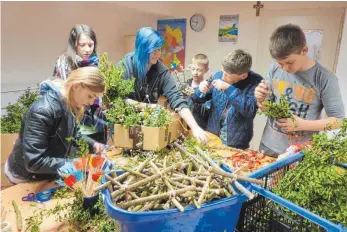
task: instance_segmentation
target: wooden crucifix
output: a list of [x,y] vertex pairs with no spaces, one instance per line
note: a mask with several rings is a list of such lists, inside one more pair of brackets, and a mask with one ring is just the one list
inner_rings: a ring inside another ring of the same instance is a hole
[[257,1],[257,4],[252,6],[254,7],[253,8],[257,9],[256,10],[256,16],[259,16],[260,14],[260,9],[264,7],[263,6],[265,5],[261,4],[261,1]]

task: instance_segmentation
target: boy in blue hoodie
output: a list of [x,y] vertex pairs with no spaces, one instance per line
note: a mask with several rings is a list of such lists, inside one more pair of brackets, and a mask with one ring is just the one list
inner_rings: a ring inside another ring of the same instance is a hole
[[249,144],[253,136],[253,122],[257,109],[257,102],[254,95],[254,91],[256,87],[263,79],[260,75],[250,71],[252,64],[252,58],[250,54],[240,49],[237,49],[226,56],[222,62],[222,70],[214,75],[211,85],[206,81],[203,81],[195,92],[193,97],[193,101],[198,102],[205,102],[211,99],[211,109],[207,127],[207,130],[220,137],[224,145],[230,146],[240,149],[245,149],[249,148]]

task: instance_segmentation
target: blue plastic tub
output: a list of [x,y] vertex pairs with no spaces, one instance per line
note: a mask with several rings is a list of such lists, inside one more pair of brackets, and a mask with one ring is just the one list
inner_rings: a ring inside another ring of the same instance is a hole
[[[122,232],[233,232],[236,226],[242,205],[242,203],[248,199],[244,194],[239,194],[229,197],[202,204],[200,209],[198,209],[194,206],[185,207],[185,211],[181,213],[178,209],[160,210],[145,212],[130,212],[116,206],[113,202],[109,190],[106,188],[102,190],[103,200],[107,214],[112,218],[119,222]],[[250,190],[250,184],[244,186]],[[225,167],[222,168],[227,171]]]

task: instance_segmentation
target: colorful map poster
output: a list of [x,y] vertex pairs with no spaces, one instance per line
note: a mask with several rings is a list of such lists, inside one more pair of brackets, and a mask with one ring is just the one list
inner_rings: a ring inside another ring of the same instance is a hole
[[180,72],[184,70],[185,57],[186,35],[186,19],[167,19],[163,20],[157,20],[157,29],[161,34],[165,40],[164,45],[162,51],[161,62],[168,67],[170,71],[176,70]]
[[239,20],[239,15],[222,15],[220,16],[219,31],[218,36],[219,42],[232,42],[236,43],[238,38]]

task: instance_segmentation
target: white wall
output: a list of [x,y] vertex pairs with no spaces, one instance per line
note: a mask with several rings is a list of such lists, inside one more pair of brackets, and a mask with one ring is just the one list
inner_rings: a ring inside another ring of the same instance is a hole
[[[252,54],[254,62],[253,67],[254,69],[258,54],[257,53],[260,17],[255,17],[255,10],[252,6],[256,3],[255,1],[247,2],[235,2],[228,1],[222,2],[218,1],[208,2],[190,2],[173,1],[169,2],[117,2],[118,5],[126,6],[146,12],[155,13],[161,13],[169,16],[164,18],[187,18],[186,55],[186,66],[191,61],[191,57],[197,53],[204,53],[210,58],[210,68],[212,71],[220,69],[220,62],[224,55],[236,48],[246,49]],[[239,40],[237,44],[218,42],[218,37],[219,17],[224,14],[240,14]],[[264,9],[271,10],[273,9],[278,10],[320,8],[347,7],[347,2],[315,2],[299,1],[294,4],[291,2],[262,2]],[[190,18],[194,13],[199,13],[203,14],[206,20],[206,27],[200,32],[196,32],[192,31],[189,25]],[[260,15],[264,14],[264,10],[260,10]]]
[[[84,23],[93,27],[97,34],[100,51],[107,51],[113,61],[120,59],[123,53],[124,35],[134,35],[141,26],[151,26],[156,29],[156,19],[173,18],[187,18],[187,24],[186,65],[190,62],[192,56],[197,53],[206,53],[210,60],[210,70],[214,71],[219,69],[221,58],[235,48],[247,49],[252,55],[254,62],[254,69],[257,58],[261,58],[263,54],[258,54],[260,18],[255,16],[254,1],[250,2],[182,2],[173,1],[169,2],[24,2],[1,2],[2,15],[1,19],[2,33],[2,70],[1,91],[17,89],[24,89],[28,86],[33,86],[40,81],[51,75],[56,58],[63,52],[66,46],[69,32],[72,26],[77,23]],[[218,42],[218,35],[219,17],[223,14],[240,14],[239,40],[237,44]],[[262,2],[266,10],[280,10],[320,8],[347,7],[347,2],[290,2]],[[346,21],[339,56],[338,64],[336,73],[339,78],[344,101],[347,108],[347,19]],[[206,25],[202,32],[193,32],[189,25],[189,19],[195,13],[202,13],[206,19]],[[18,94],[2,94],[2,107],[10,101],[15,101]],[[267,11],[261,10],[259,15],[264,16]]]
[[338,60],[336,72],[336,74],[339,79],[340,88],[342,96],[344,102],[345,112],[347,116],[347,9],[346,7],[346,12],[344,26],[341,42]]
[[[255,11],[253,7],[254,2],[154,2],[136,2],[136,5],[131,2],[120,2],[119,4],[140,9],[147,12],[161,12],[169,16],[164,18],[187,18],[186,43],[186,65],[190,63],[193,56],[198,53],[205,53],[208,57],[210,61],[210,70],[215,71],[220,69],[221,58],[235,48],[240,48],[248,50],[256,61],[258,27],[259,17],[255,17]],[[240,14],[239,42],[235,44],[218,42],[219,17],[223,14]],[[195,13],[200,13],[204,15],[206,22],[205,28],[200,32],[195,32],[191,30],[189,23],[190,17]]]
[[149,26],[155,27],[157,18],[162,16],[155,14],[144,13],[108,2],[1,2],[2,36],[1,42],[2,52],[1,86],[2,98],[1,102],[2,108],[10,102],[15,102],[20,93],[16,92],[12,93],[3,93],[9,91],[23,89],[30,87],[36,87],[38,83],[52,75],[54,65],[58,56],[63,53],[67,45],[69,33],[72,27],[76,24],[89,24],[95,31],[97,36],[100,52],[108,52],[111,60],[115,61],[120,59],[123,54],[123,36],[131,34],[135,34],[140,27]]

